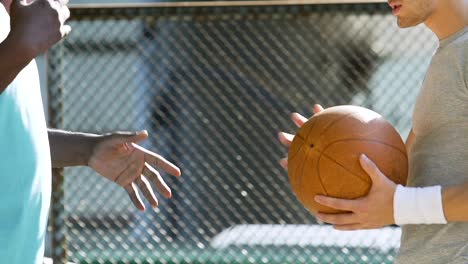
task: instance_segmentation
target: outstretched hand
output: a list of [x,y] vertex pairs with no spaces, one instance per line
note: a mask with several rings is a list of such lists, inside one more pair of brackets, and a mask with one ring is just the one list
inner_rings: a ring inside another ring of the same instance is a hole
[[89,161],[88,165],[104,177],[116,183],[125,189],[134,205],[141,210],[146,210],[137,188],[142,192],[144,196],[150,203],[152,207],[158,206],[158,201],[154,193],[150,182],[155,186],[158,192],[167,198],[171,198],[171,190],[155,168],[158,168],[172,175],[177,177],[181,175],[180,169],[176,166],[161,156],[138,145],[136,143],[144,140],[149,136],[146,131],[132,133],[120,132],[102,136],[94,148]]

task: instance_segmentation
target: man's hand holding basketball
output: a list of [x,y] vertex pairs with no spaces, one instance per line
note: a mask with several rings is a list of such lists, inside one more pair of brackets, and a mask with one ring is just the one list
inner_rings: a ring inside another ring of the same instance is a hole
[[372,181],[372,186],[367,196],[352,200],[340,199],[323,196],[315,196],[317,202],[326,206],[345,211],[349,211],[349,213],[329,214],[320,213],[315,216],[322,222],[333,224],[335,229],[344,231],[348,230],[367,229],[371,229],[380,228],[384,226],[394,224],[393,203],[394,194],[396,189],[396,184],[385,176],[374,163],[364,155],[360,156],[360,164],[370,177]]
[[10,17],[11,29],[9,37],[16,43],[17,47],[23,51],[25,55],[30,60],[54,45],[69,33],[72,28],[64,23],[70,17],[70,12],[67,6],[68,0],[37,0],[33,1],[21,0],[13,0],[10,9]]
[[[317,196],[316,201],[326,206],[345,211],[349,211],[349,213],[333,214],[327,214],[319,213],[316,216],[320,221],[333,224],[335,229],[342,230],[370,229],[379,228],[387,225],[394,224],[393,211],[393,199],[396,187],[396,184],[386,177],[371,160],[364,156],[360,157],[360,163],[362,167],[368,174],[372,181],[372,186],[367,196],[357,199],[352,200],[340,199],[323,196]],[[293,141],[294,135],[283,132],[279,132],[279,139],[282,144],[289,147]],[[297,113],[293,113],[291,117],[294,122],[299,128],[309,119]],[[322,106],[315,104],[313,109],[314,115],[323,110]],[[280,160],[281,167],[287,169],[288,164],[287,157]]]

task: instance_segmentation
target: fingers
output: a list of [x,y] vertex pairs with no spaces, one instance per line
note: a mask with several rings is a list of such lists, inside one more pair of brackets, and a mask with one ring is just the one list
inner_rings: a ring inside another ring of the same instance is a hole
[[[279,132],[278,134],[278,138],[279,140],[284,146],[288,147],[291,145],[295,135],[283,132]],[[300,114],[295,112],[291,114],[291,118],[295,125],[300,128],[304,123],[308,121],[308,119]],[[280,165],[285,169],[287,169],[288,165],[288,161],[287,156],[286,158],[282,158],[280,161]],[[314,114],[316,114],[323,110],[322,106],[318,104],[315,104],[313,108]]]
[[124,188],[128,194],[132,202],[136,208],[144,212],[145,208],[144,204],[139,195],[135,184],[133,182],[125,187]]
[[158,201],[152,189],[150,184],[147,179],[143,176],[140,177],[140,178],[135,181],[135,183],[148,201],[149,201],[152,207],[154,208],[158,206]]
[[150,151],[138,145],[134,144],[127,144],[130,143],[135,143],[143,140],[147,138],[148,134],[146,130],[142,131],[136,132],[119,132],[112,135],[113,138],[119,143],[130,145],[134,148],[142,152],[145,156],[145,161],[149,163],[154,166],[162,169],[168,173],[177,177],[181,175],[181,171],[177,166],[170,162],[160,155]]
[[324,108],[319,104],[315,104],[313,107],[313,112],[314,114],[318,114],[320,112],[324,110]]
[[361,166],[365,172],[369,175],[373,183],[381,177],[385,177],[384,175],[373,161],[370,160],[365,154],[361,154],[359,159]]
[[127,186],[140,176],[142,172],[142,169],[140,164],[138,164],[136,155],[132,155],[132,159],[125,161],[128,163],[127,164],[124,170],[115,178],[114,182],[121,186]]
[[[143,170],[143,174],[139,178],[131,177],[126,177],[129,171],[134,172],[133,168],[128,168],[117,178],[116,183],[124,187],[133,203],[138,209],[143,210],[145,209],[144,205],[137,191],[136,187],[138,187],[145,197],[149,202],[153,208],[158,206],[158,200],[155,195],[148,179],[155,185],[158,191],[166,197],[169,198],[171,197],[171,191],[160,175],[157,171],[147,164],[146,163]],[[122,185],[122,182],[127,182],[129,181],[133,181],[126,185]],[[125,180],[120,180],[121,177]],[[129,166],[132,166],[132,162]]]
[[315,201],[323,205],[336,209],[346,211],[356,211],[357,208],[359,208],[359,200],[354,200],[342,199],[334,198],[320,195],[316,195],[318,196],[315,196]]
[[71,31],[71,27],[69,25],[65,25],[66,20],[70,17],[70,11],[67,6],[68,2],[68,0],[48,0],[49,3],[52,8],[57,12],[59,21],[60,23],[60,37],[63,38],[68,35]]
[[287,133],[283,132],[279,132],[278,134],[278,138],[280,142],[284,145],[288,147],[290,146],[293,140],[294,136],[294,135]]
[[155,167],[159,168],[172,175],[177,177],[181,176],[181,172],[179,168],[177,166],[170,162],[160,155],[145,149],[137,145],[134,147],[143,152],[144,152],[145,156],[145,161]]
[[59,9],[59,15],[60,21],[62,24],[63,25],[70,16],[70,12],[66,4],[62,4]]
[[66,37],[71,31],[71,27],[69,25],[65,25],[61,27],[60,31],[62,38]]
[[284,159],[283,157],[280,161],[280,164],[283,168],[287,170],[288,168],[288,159],[286,156]]
[[[280,142],[284,145],[288,147],[290,146],[294,137],[294,135],[288,133],[282,132],[281,132],[278,134],[278,138]],[[282,158],[279,162],[281,166],[282,167],[287,170],[288,164],[288,158],[286,157],[284,158]]]
[[307,118],[303,116],[298,113],[292,113],[291,116],[292,121],[296,124],[297,127],[302,127],[303,124],[308,120]]
[[[307,118],[303,116],[298,113],[293,113],[291,116],[291,118],[295,124],[299,127],[300,127],[308,120]],[[316,114],[324,110],[324,108],[319,104],[315,104],[313,107],[313,113]]]
[[352,213],[348,213],[332,214],[316,213],[316,218],[321,221],[327,223],[340,226],[346,225],[350,225],[359,223],[359,221],[357,218],[356,214]]
[[149,164],[145,163],[145,165],[143,171],[143,175],[144,175],[153,183],[156,188],[158,192],[165,196],[166,198],[170,198],[172,195],[171,190],[167,184],[165,182],[161,176],[158,171],[151,167]]
[[60,21],[60,25],[63,25],[70,15],[70,12],[67,6],[63,2],[62,0],[37,0],[34,2],[40,3],[40,1],[43,1],[44,2],[54,10],[57,12],[59,21]]

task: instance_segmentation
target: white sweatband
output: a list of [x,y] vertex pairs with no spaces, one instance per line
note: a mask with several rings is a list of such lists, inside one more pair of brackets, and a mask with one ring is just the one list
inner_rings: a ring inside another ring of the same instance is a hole
[[424,188],[416,187],[405,187],[401,185],[397,185],[393,200],[395,224],[399,225],[414,224],[446,224],[447,222],[443,211],[442,200],[442,190],[441,186],[422,187]]

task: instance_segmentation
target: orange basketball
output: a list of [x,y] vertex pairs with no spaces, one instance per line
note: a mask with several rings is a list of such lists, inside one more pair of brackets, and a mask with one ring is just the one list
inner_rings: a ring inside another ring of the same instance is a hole
[[341,212],[314,202],[314,196],[319,194],[339,198],[352,199],[364,196],[369,192],[372,183],[369,176],[362,168],[359,162],[359,157],[363,152],[373,161],[385,175],[398,184],[405,185],[408,171],[408,160],[405,145],[396,129],[377,113],[368,109],[356,106],[344,105],[329,108],[313,116],[298,130],[290,147],[288,157],[288,171],[290,183],[296,196],[305,207],[314,214],[318,212],[334,213]]

